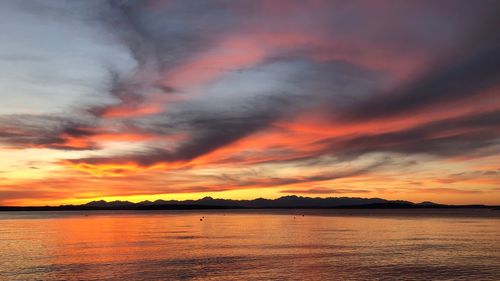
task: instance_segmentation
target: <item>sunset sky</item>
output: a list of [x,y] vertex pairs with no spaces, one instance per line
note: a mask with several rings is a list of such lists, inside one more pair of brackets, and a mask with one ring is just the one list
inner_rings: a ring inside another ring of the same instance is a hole
[[0,3],[0,205],[78,204],[98,199],[113,200],[197,199],[206,196],[235,199],[274,198],[286,195],[368,197],[461,204],[471,203],[500,204],[500,1],[367,1],[297,1],[293,0],[247,1],[111,1],[7,0]]

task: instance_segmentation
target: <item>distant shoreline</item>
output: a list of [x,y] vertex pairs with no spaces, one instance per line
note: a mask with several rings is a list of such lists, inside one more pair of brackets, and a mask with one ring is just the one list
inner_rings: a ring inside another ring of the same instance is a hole
[[367,205],[345,206],[333,206],[329,207],[321,206],[291,206],[269,207],[254,207],[232,206],[195,205],[160,205],[138,206],[117,206],[103,207],[78,205],[52,206],[0,206],[0,212],[33,211],[107,211],[105,210],[114,211],[128,210],[135,211],[168,210],[255,210],[278,209],[286,210],[287,209],[372,209],[483,209],[500,210],[500,206],[474,205],[446,205],[426,206],[418,205],[396,204],[365,204]]
[[467,208],[500,209],[500,206],[490,206],[479,204],[457,205],[452,205],[440,204],[428,201],[417,203],[401,200],[390,200],[379,198],[337,197],[319,198],[321,197],[305,197],[293,195],[272,199],[258,198],[250,200],[215,199],[211,197],[206,197],[195,200],[185,200],[183,201],[171,200],[141,201],[136,203],[127,201],[112,201],[108,202],[103,200],[89,202],[85,204],[77,205],[43,206],[0,206],[0,211],[81,211],[104,210],[214,210],[237,209],[438,209]]

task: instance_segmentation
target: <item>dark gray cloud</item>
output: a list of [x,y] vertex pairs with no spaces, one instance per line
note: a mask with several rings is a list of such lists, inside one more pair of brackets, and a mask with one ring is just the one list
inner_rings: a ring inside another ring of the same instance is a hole
[[346,119],[364,120],[378,118],[389,117],[402,114],[413,114],[420,109],[432,106],[440,105],[483,94],[485,90],[491,89],[500,85],[500,43],[500,38],[496,40],[489,40],[476,51],[466,54],[462,57],[454,58],[453,61],[443,66],[437,66],[437,69],[431,69],[420,78],[399,90],[383,95],[376,95],[362,101],[360,105],[356,106],[347,114]]
[[469,155],[480,152],[482,149],[493,148],[499,144],[500,131],[498,125],[500,122],[500,111],[494,111],[490,112],[480,113],[437,121],[430,122],[422,125],[397,131],[377,134],[365,134],[361,133],[354,136],[337,139],[332,139],[321,142],[324,144],[328,143],[329,152],[337,155],[354,156],[372,152],[396,152],[408,154],[415,154],[422,153],[443,156],[450,156]]
[[45,148],[65,150],[90,150],[97,149],[98,145],[91,141],[85,139],[96,134],[96,128],[94,128],[90,122],[85,123],[82,119],[72,119],[65,117],[42,115],[5,115],[0,117],[0,142],[8,146],[15,148]]
[[105,157],[98,157],[75,160],[75,162],[81,162],[97,164],[101,163],[132,162],[146,166],[162,162],[168,162],[185,161],[190,160],[224,146],[244,137],[266,126],[286,113],[283,109],[287,108],[283,100],[275,99],[273,101],[267,100],[265,105],[260,105],[254,102],[254,106],[247,104],[248,108],[240,111],[232,110],[227,112],[205,111],[199,107],[192,110],[183,109],[163,118],[160,117],[158,121],[140,128],[146,132],[161,135],[168,135],[178,133],[188,134],[188,139],[181,142],[177,147],[167,148],[155,147],[142,152],[133,153],[128,155]]
[[[262,92],[251,92],[254,88],[236,89],[229,87],[230,98],[226,97],[226,93],[215,92],[211,97],[203,99],[195,99],[177,103],[176,107],[167,112],[136,123],[145,132],[157,135],[187,134],[188,138],[175,147],[156,147],[127,155],[120,155],[108,157],[94,157],[86,159],[75,160],[75,162],[99,163],[118,162],[132,162],[147,166],[161,162],[188,161],[232,143],[269,126],[274,122],[295,116],[304,110],[321,102],[332,103],[336,101],[336,106],[341,107],[359,97],[351,97],[347,94],[362,93],[374,85],[373,79],[378,79],[376,73],[359,68],[351,64],[340,61],[335,61],[324,63],[313,63],[307,60],[300,60],[292,62],[284,62],[280,60],[272,60],[253,70],[274,80],[267,85],[261,85]],[[282,74],[277,74],[272,71],[298,65],[300,70]],[[246,81],[229,76],[236,81],[235,86]]]
[[352,177],[370,173],[382,168],[392,163],[391,158],[384,158],[369,164],[361,167],[345,169],[337,169],[313,175],[307,176],[283,177],[264,177],[254,176],[251,178],[247,179],[236,177],[222,177],[221,179],[225,180],[224,185],[235,187],[271,187],[307,183],[312,183],[336,180],[339,179]]
[[[447,48],[441,49],[437,46],[431,46],[421,49],[421,53],[428,51],[429,60],[414,77],[409,77],[408,82],[398,86],[391,90],[377,93],[365,99],[345,112],[341,118],[347,121],[360,121],[404,115],[418,114],[422,110],[433,108],[444,110],[451,106],[457,101],[477,99],[482,99],[486,91],[497,91],[500,84],[500,36],[496,30],[500,23],[500,19],[497,15],[500,10],[500,4],[496,1],[486,1],[477,6],[465,1],[445,1],[438,3],[422,3],[421,8],[425,7],[434,14],[446,5],[453,5],[443,13],[441,20],[445,19],[450,20],[456,30],[447,32],[428,31],[438,38],[450,40]],[[438,43],[431,40],[422,40],[429,43]],[[410,40],[411,44],[416,45]]]
[[168,72],[174,68],[190,60],[192,56],[210,46],[225,32],[234,27],[235,18],[222,6],[210,1],[199,3],[172,2],[153,6],[146,1],[129,1],[111,0],[108,5],[104,5],[101,13],[97,15],[97,19],[106,26],[111,36],[123,44],[129,51],[136,62],[136,66],[132,73],[120,73],[118,69],[109,68],[111,75],[109,93],[117,99],[119,103],[97,106],[88,110],[98,116],[104,115],[116,106],[124,106],[132,109],[140,107],[151,94],[158,94],[169,95],[173,93],[181,94],[180,90],[172,87],[165,82]]

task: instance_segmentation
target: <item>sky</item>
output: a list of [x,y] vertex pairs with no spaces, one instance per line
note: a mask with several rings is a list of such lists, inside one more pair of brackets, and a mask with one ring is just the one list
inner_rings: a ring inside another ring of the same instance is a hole
[[78,204],[98,199],[115,200],[197,199],[206,196],[235,199],[274,198],[289,195],[320,197],[372,197],[457,204],[500,204],[500,2],[495,0],[393,1],[250,0],[226,1],[120,1],[0,0],[0,205]]

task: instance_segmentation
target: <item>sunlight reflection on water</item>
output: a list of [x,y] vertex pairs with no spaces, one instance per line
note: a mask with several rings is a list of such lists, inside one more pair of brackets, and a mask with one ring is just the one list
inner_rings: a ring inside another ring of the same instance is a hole
[[339,280],[404,280],[500,280],[500,215],[489,210],[463,210],[461,214],[444,210],[427,213],[420,211],[389,211],[357,210],[347,211],[325,210],[277,210],[273,211],[219,211],[91,212],[0,213],[0,280],[169,280],[173,279],[190,280],[214,279],[219,280]]

